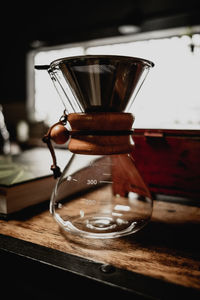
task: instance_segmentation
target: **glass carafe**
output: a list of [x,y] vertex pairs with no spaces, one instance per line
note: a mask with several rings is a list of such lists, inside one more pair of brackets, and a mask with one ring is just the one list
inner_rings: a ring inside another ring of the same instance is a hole
[[153,203],[151,195],[147,186],[144,182],[135,165],[133,154],[134,147],[132,126],[134,118],[130,112],[135,98],[149,70],[154,65],[150,61],[138,58],[118,56],[97,55],[66,58],[57,60],[51,63],[48,70],[65,107],[66,116],[66,126],[70,136],[68,146],[71,156],[67,163],[65,168],[57,182],[50,201],[50,211],[62,229],[69,233],[89,238],[110,238],[119,237],[136,232],[144,226],[151,218]]
[[[51,212],[56,220],[65,231],[85,237],[100,238],[111,238],[129,234],[135,232],[144,226],[150,219],[152,212],[152,201],[150,193],[136,167],[132,156],[133,148],[134,147],[129,129],[132,123],[132,115],[127,113],[89,113],[85,114],[69,114],[68,119],[72,127],[73,134],[70,140],[68,147],[72,154],[70,160],[58,181],[51,200]],[[116,129],[112,132],[111,127]]]

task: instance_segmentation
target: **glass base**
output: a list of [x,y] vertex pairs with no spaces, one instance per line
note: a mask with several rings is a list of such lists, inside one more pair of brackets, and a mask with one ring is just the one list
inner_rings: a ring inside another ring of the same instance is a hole
[[146,225],[149,220],[134,220],[128,221],[121,218],[115,218],[109,215],[90,215],[83,217],[74,218],[70,221],[62,222],[62,228],[66,231],[73,234],[78,235],[85,238],[113,238],[120,237],[134,233],[139,230]]

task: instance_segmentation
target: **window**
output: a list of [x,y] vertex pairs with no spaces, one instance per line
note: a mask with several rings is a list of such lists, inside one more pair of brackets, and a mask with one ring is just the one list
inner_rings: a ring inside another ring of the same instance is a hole
[[[149,73],[144,83],[135,100],[132,112],[135,116],[134,128],[188,129],[200,129],[200,34],[187,35],[182,33],[182,34],[160,38],[143,39],[141,36],[137,41],[137,37],[115,38],[103,40],[99,40],[59,47],[38,49],[29,54],[34,64],[48,64],[55,59],[62,57],[90,54],[112,54],[141,57],[153,61],[155,66]],[[58,120],[63,111],[63,106],[47,72],[35,71],[33,75],[34,79],[34,92],[31,109],[36,120],[43,120],[49,125]]]

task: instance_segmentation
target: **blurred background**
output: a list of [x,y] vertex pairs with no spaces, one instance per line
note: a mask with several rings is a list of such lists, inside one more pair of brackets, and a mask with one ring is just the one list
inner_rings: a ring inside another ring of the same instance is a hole
[[[43,78],[34,69],[34,63],[48,63],[57,57],[98,53],[104,53],[137,56],[153,60],[156,66],[150,75],[141,94],[136,101],[135,112],[137,116],[135,126],[139,128],[145,127],[191,129],[200,129],[199,85],[198,81],[200,77],[200,15],[199,1],[191,0],[183,3],[177,0],[128,0],[118,1],[114,0],[88,1],[75,0],[50,2],[43,1],[13,2],[7,1],[1,8],[1,84],[0,103],[3,108],[4,115],[8,130],[12,139],[20,138],[19,128],[24,128],[25,135],[22,140],[27,138],[28,134],[33,137],[41,136],[44,129],[43,125],[51,123],[53,117],[44,109],[51,102],[48,98],[51,93],[50,80]],[[161,114],[161,119],[158,124],[148,122],[145,113],[145,106],[147,111],[151,108],[157,115]],[[170,124],[163,118],[168,114],[170,120]],[[189,117],[185,116],[188,111],[188,104],[190,108]],[[168,109],[166,104],[171,103]],[[171,113],[166,113],[167,109]],[[143,110],[143,115],[139,114]]]

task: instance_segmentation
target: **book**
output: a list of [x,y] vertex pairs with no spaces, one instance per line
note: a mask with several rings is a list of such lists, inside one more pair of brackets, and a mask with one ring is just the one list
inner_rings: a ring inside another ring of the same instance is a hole
[[[48,148],[34,148],[36,149],[27,150],[18,155],[11,158],[7,157],[0,157],[0,216],[6,218],[24,209],[48,200],[50,201],[51,195],[55,187],[57,181],[54,179],[53,174],[50,168],[52,161]],[[91,178],[96,178],[96,168],[98,169],[102,162],[104,162],[104,169],[109,167],[103,156],[99,155],[86,155],[78,155],[74,161],[74,154],[67,149],[55,149],[55,153],[57,158],[57,163],[62,172],[66,166],[70,174],[72,174],[66,178],[67,186],[60,190],[57,199],[67,201],[70,199],[84,194],[91,190],[94,190],[94,186],[90,184]],[[95,190],[104,185],[104,181],[95,183]],[[73,175],[74,179],[70,181],[71,175]],[[110,179],[104,176],[105,179]],[[91,167],[92,165],[97,167]]]
[[[32,149],[23,151],[19,155],[15,155],[11,157],[7,156],[0,156],[0,215],[6,215],[11,214],[33,205],[40,203],[47,200],[50,200],[51,194],[56,183],[56,181],[50,168],[52,161],[49,151],[45,148],[34,148]],[[71,153],[66,149],[56,149],[57,162],[62,171],[70,157]]]

